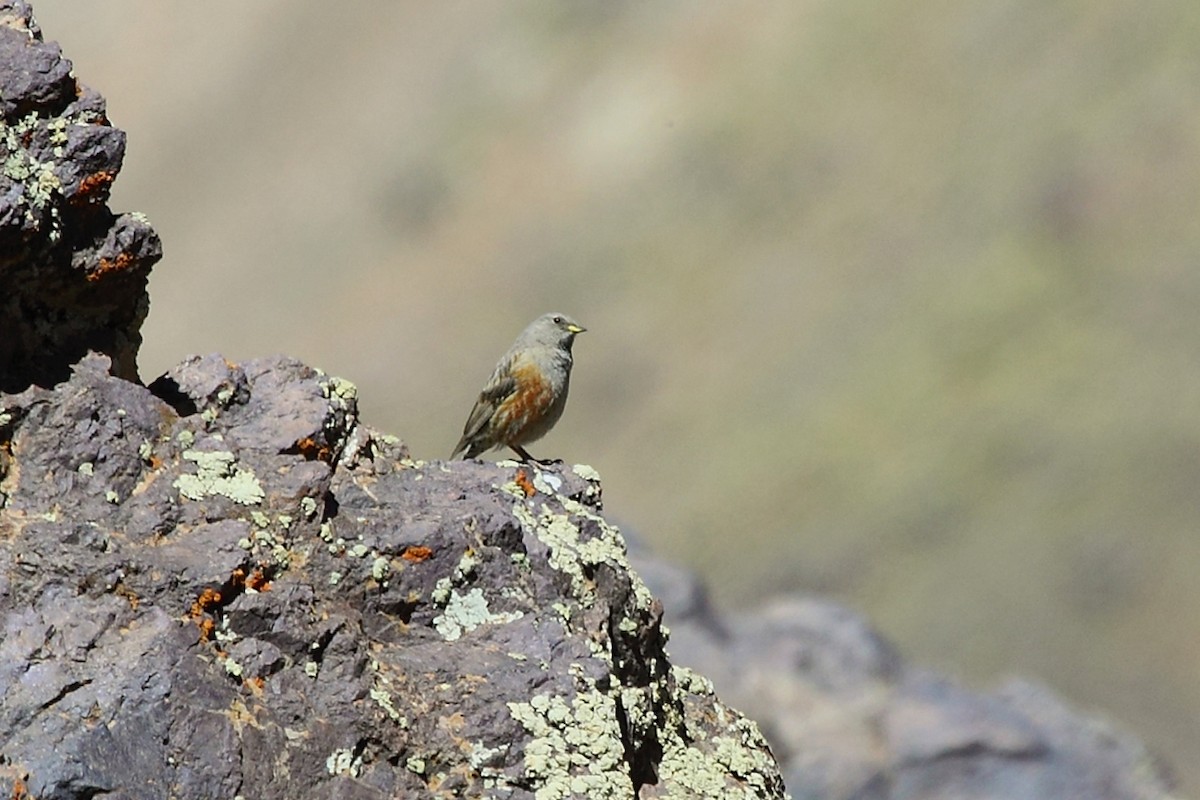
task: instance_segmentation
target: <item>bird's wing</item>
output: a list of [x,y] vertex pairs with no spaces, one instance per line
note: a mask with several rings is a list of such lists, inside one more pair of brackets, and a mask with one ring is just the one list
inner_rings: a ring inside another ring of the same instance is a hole
[[479,435],[487,425],[495,411],[503,401],[515,392],[517,384],[510,371],[511,359],[506,359],[499,364],[482,390],[465,424],[462,437],[454,451],[454,456],[467,449],[469,443]]

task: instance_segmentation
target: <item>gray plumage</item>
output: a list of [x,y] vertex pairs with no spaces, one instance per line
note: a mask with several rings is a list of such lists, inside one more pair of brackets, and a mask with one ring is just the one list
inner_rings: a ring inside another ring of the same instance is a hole
[[521,446],[544,436],[561,417],[568,395],[574,337],[586,329],[565,314],[549,313],[538,318],[525,328],[499,362],[482,391],[468,418],[461,437],[450,458],[473,458],[493,448],[508,446],[526,461],[535,460]]

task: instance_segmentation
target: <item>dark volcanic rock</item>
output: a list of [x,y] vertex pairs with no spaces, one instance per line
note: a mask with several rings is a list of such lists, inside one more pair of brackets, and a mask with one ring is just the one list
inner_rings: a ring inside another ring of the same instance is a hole
[[0,263],[2,336],[0,340],[0,793],[15,798],[283,798],[486,797],[783,797],[778,769],[755,726],[717,701],[707,681],[667,662],[658,604],[628,567],[621,536],[600,516],[600,484],[590,469],[412,462],[402,445],[357,423],[354,386],[282,357],[233,366],[218,356],[191,358],[146,388],[133,381],[148,271],[161,254],[158,239],[140,216],[113,216],[104,203],[123,156],[124,135],[106,122],[102,97],[79,86],[56,45],[43,41],[26,3],[0,1]]
[[146,282],[150,268],[162,256],[159,238],[139,214],[114,215],[106,206],[110,188],[124,160],[125,135],[107,123],[103,98],[77,84],[57,44],[44,42],[27,3],[0,0],[0,223],[0,319],[5,320],[0,342],[0,390],[18,391],[34,383],[50,385],[66,378],[72,364],[90,350],[110,355],[115,374],[136,380],[136,356],[141,340],[139,329],[148,309]]
[[600,485],[590,469],[411,461],[401,444],[357,423],[354,387],[282,357],[235,366],[218,357],[192,358],[147,388],[113,377],[106,357],[90,356],[63,383],[0,398],[0,696],[0,768],[14,796],[139,798],[510,797],[645,797],[783,797],[778,770],[755,725],[720,703],[708,682],[665,658],[660,606],[628,567],[621,537],[600,515]]

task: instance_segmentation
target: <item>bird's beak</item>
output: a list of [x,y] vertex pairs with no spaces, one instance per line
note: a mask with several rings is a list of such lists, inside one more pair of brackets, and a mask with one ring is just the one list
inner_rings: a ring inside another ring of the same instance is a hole
[[568,331],[573,334],[577,334],[586,331],[587,329],[581,326],[573,324],[567,326]]

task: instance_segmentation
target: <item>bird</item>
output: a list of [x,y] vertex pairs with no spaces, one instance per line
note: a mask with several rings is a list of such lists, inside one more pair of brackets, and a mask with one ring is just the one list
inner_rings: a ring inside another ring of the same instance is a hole
[[563,313],[547,313],[537,318],[524,329],[501,359],[483,388],[465,424],[461,438],[450,457],[474,458],[491,449],[508,446],[526,462],[544,463],[529,454],[523,446],[543,437],[561,417],[566,403],[573,360],[572,351],[575,336],[587,329]]

